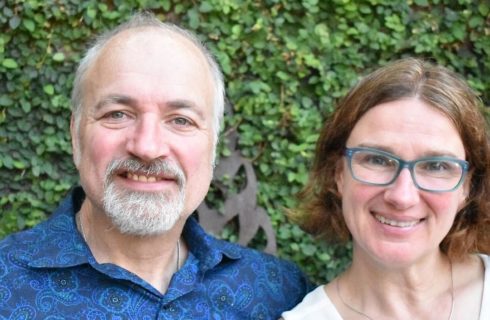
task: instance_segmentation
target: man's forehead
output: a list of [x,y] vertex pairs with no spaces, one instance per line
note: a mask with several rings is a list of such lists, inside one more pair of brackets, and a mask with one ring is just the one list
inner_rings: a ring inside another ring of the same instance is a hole
[[174,30],[148,26],[144,27],[138,27],[122,31],[114,36],[109,40],[101,51],[101,55],[108,54],[106,53],[112,54],[117,51],[135,50],[135,52],[141,51],[143,48],[146,51],[150,50],[167,49],[174,51],[187,50],[194,53],[199,57],[204,58],[204,55],[197,45],[183,35]]
[[139,27],[122,31],[111,38],[104,46],[88,70],[86,79],[100,78],[100,70],[111,71],[116,71],[124,69],[128,67],[144,67],[152,69],[156,72],[159,67],[164,67],[167,71],[171,70],[175,66],[180,66],[187,65],[189,70],[197,74],[204,74],[211,75],[211,69],[206,57],[200,48],[192,41],[176,31],[153,27]]
[[[84,85],[86,90],[85,102],[91,105],[101,102],[97,100],[106,95],[137,93],[140,98],[144,96],[155,98],[155,93],[159,91],[163,94],[178,96],[180,100],[185,96],[189,101],[193,95],[197,105],[213,105],[213,80],[211,68],[203,53],[192,41],[173,31],[168,31],[153,27],[145,27],[126,30],[119,33],[110,40],[106,44],[87,72]],[[163,92],[161,88],[166,88]]]

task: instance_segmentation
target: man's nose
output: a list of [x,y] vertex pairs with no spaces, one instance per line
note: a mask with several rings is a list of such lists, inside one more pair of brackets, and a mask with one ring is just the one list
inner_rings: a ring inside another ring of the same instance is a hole
[[169,132],[165,130],[165,129],[160,118],[154,115],[144,115],[136,121],[129,135],[127,143],[127,151],[133,156],[145,161],[150,161],[168,156],[169,150]]
[[420,199],[419,196],[419,191],[414,182],[408,167],[401,170],[399,175],[393,183],[389,186],[387,188],[384,195],[386,201],[390,203],[398,209],[405,209],[418,203]]

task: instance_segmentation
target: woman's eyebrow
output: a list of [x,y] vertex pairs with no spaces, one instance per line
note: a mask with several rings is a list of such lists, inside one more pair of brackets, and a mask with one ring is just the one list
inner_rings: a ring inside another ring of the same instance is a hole
[[[439,149],[432,149],[434,150],[429,150],[425,152],[414,160],[418,159],[434,157],[446,157],[457,158],[461,158],[455,154],[455,153],[448,150]],[[357,146],[360,147],[366,147],[370,148],[375,149],[389,153],[396,157],[400,157],[401,158],[394,150],[394,149],[388,146],[381,145],[374,143],[362,143]]]

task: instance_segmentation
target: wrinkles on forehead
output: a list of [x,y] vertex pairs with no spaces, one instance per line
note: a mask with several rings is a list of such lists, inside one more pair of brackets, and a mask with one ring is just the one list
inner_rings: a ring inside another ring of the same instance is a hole
[[[120,74],[131,78],[131,74],[124,74],[126,70],[159,75],[163,80],[185,87],[190,83],[197,80],[204,87],[207,92],[214,92],[214,82],[211,70],[204,55],[196,45],[181,35],[174,32],[162,30],[152,27],[144,27],[124,31],[116,35],[106,44],[93,64],[89,69],[85,81],[85,95],[86,101],[85,105],[92,106],[101,102],[90,100],[91,93],[98,90],[102,86],[108,87],[108,74]],[[214,110],[214,97],[212,93],[204,102],[206,106]],[[176,78],[180,79],[181,83],[177,82]],[[177,72],[180,77],[175,77]],[[152,61],[156,63],[147,63]]]
[[[111,65],[116,68],[129,61],[121,60],[121,56],[127,59],[134,59],[138,57],[143,57],[152,61],[156,61],[161,60],[160,53],[165,50],[175,53],[173,59],[164,62],[170,64],[179,59],[186,59],[187,63],[196,66],[196,74],[198,70],[211,74],[207,61],[204,55],[197,46],[188,39],[181,35],[171,31],[163,30],[153,27],[142,27],[123,31],[109,40],[104,47],[90,69],[88,74],[97,73],[101,65]],[[212,81],[211,76],[208,80]]]

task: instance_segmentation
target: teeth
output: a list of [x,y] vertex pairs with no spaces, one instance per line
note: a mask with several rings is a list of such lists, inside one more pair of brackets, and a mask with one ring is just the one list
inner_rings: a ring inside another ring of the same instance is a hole
[[389,219],[379,215],[375,215],[375,218],[380,222],[384,224],[396,227],[405,228],[412,227],[419,223],[419,220],[409,221],[398,221]]
[[133,180],[133,181],[146,182],[155,182],[160,179],[154,176],[149,176],[139,175],[128,172],[127,174],[127,178]]

